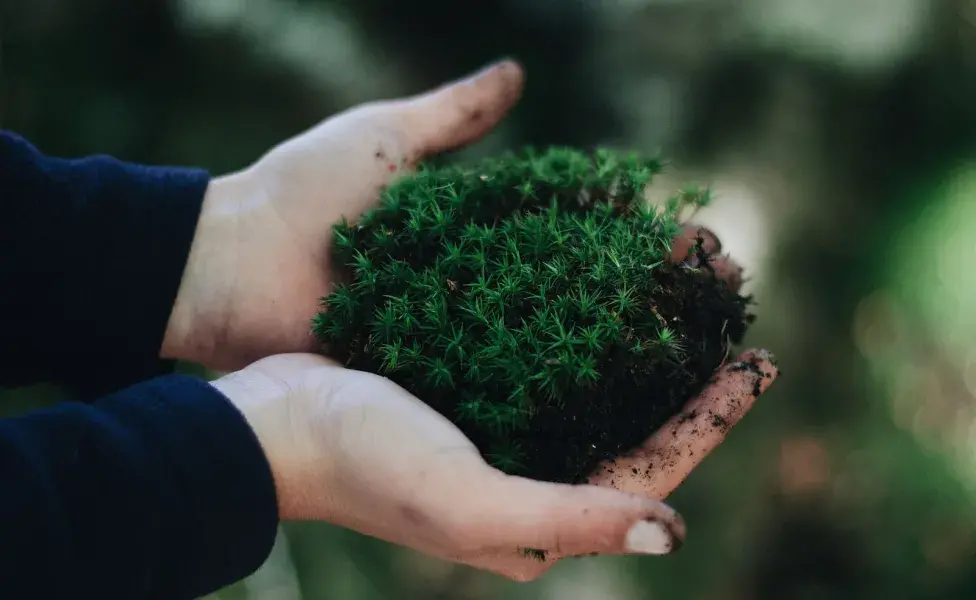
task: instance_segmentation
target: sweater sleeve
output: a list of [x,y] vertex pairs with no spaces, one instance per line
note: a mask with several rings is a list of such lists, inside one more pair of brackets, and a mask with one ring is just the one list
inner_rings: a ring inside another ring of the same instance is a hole
[[0,290],[0,386],[16,386],[42,382],[64,384],[78,397],[90,399],[170,371],[172,365],[159,359],[159,351],[192,241],[210,175],[200,170],[169,167],[145,167],[125,163],[103,155],[70,160],[45,156],[23,138],[0,130]]
[[241,414],[206,381],[182,375],[169,375],[141,383],[90,404],[70,403],[0,421],[0,597],[50,599],[70,598],[191,600],[249,575],[267,558],[273,545],[278,517],[273,478],[258,441]]

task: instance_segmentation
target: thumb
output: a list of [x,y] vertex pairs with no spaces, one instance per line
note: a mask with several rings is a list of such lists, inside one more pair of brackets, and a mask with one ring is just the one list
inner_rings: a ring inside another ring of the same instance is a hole
[[[685,536],[685,525],[679,514],[661,502],[607,488],[585,485],[567,485],[542,482],[518,477],[506,476],[497,479],[497,489],[480,491],[479,497],[495,505],[476,508],[470,522],[482,522],[478,536],[489,547],[518,547],[544,550],[560,556],[592,554],[669,554],[680,548]],[[484,515],[492,515],[490,522],[482,521]]]
[[493,129],[518,101],[521,96],[524,83],[524,72],[520,64],[512,60],[503,60],[461,80],[450,83],[432,91],[402,101],[400,108],[405,121],[403,129],[409,140],[409,145],[422,157],[454,149],[477,141]]

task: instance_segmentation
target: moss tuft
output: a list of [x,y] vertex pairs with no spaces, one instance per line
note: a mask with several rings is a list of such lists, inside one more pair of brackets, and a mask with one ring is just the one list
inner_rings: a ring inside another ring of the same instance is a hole
[[493,465],[509,473],[557,482],[580,482],[601,461],[635,447],[699,391],[747,330],[749,301],[721,284],[704,260],[677,264],[666,260],[683,210],[709,202],[709,193],[690,186],[657,210],[644,202],[643,189],[662,168],[660,161],[603,150],[585,153],[566,148],[510,153],[469,166],[428,167],[398,181],[384,192],[380,204],[354,224],[343,223],[335,228],[333,260],[342,282],[327,299],[312,326],[326,353],[353,368],[387,376],[457,424]]

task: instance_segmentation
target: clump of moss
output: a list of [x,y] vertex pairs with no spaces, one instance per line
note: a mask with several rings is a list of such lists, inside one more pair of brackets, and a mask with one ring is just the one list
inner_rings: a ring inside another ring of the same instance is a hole
[[706,204],[709,193],[690,188],[672,197],[663,208],[648,206],[642,190],[662,168],[661,161],[600,150],[589,154],[566,148],[510,153],[469,166],[424,167],[385,190],[379,205],[352,224],[345,222],[335,227],[333,261],[342,281],[326,299],[313,327],[326,353],[352,368],[385,375],[457,424],[493,465],[506,472],[549,481],[574,483],[585,479],[599,462],[633,449],[699,391],[747,330],[749,301],[718,281],[699,244],[685,263],[667,260],[684,208]]

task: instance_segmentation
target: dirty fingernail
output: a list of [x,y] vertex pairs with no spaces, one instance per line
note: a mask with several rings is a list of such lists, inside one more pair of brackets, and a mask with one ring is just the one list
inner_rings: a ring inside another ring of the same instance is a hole
[[722,246],[721,242],[717,235],[710,229],[700,225],[692,224],[688,224],[685,229],[690,233],[695,243],[700,238],[702,241],[702,247],[706,254],[713,254],[721,252]]
[[627,551],[639,554],[662,555],[669,554],[675,550],[675,539],[667,527],[658,521],[645,521],[636,522],[628,532],[625,541]]
[[715,254],[721,252],[722,248],[722,244],[717,235],[711,230],[705,227],[699,227],[697,233],[698,237],[702,238],[703,248],[708,254]]
[[752,358],[757,361],[766,362],[770,364],[773,368],[778,370],[778,361],[774,354],[770,351],[765,349],[760,349],[751,353]]
[[731,364],[727,367],[730,372],[747,372],[755,374],[755,379],[752,390],[752,395],[757,397],[763,393],[781,373],[776,357],[769,350],[762,349],[747,351],[740,356],[738,361]]

